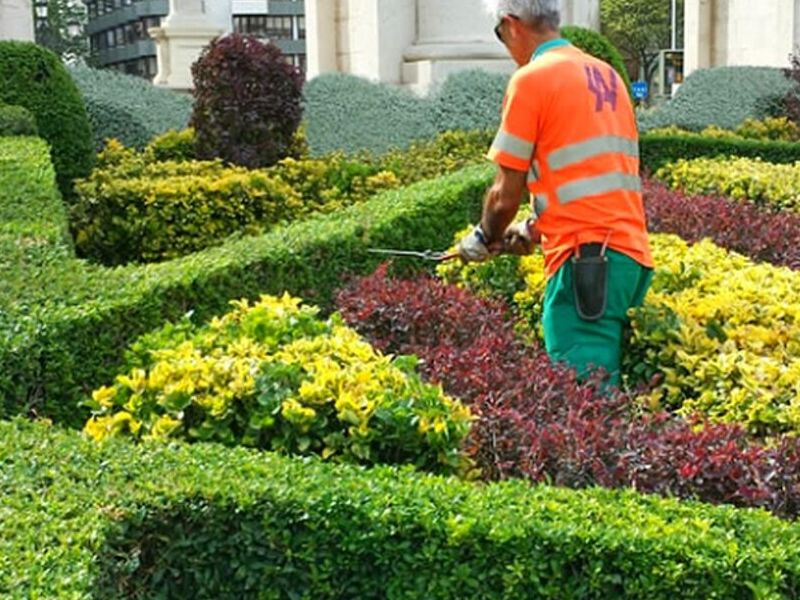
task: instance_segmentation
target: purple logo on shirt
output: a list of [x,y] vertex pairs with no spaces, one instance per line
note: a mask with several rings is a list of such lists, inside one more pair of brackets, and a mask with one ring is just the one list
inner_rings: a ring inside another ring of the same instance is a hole
[[595,66],[584,66],[588,81],[588,89],[595,95],[596,99],[595,110],[600,113],[607,101],[614,112],[617,108],[617,75],[613,69],[609,67],[609,83],[606,82],[599,67]]

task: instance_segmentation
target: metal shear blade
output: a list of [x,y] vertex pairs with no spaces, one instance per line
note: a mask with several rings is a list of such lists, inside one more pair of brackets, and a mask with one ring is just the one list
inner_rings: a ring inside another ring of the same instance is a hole
[[402,250],[388,249],[370,248],[367,252],[401,257],[410,257],[439,262],[450,260],[458,256],[458,253],[435,252],[431,250],[420,251]]

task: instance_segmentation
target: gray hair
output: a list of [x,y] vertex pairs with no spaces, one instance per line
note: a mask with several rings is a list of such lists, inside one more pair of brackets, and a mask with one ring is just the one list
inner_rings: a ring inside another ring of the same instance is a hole
[[514,15],[526,23],[538,26],[544,26],[554,30],[559,28],[561,19],[560,0],[484,0],[487,10],[498,20],[507,15]]

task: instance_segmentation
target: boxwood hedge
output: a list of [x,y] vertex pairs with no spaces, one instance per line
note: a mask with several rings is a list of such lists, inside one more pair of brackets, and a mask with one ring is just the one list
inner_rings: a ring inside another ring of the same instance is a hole
[[0,536],[0,596],[15,598],[443,598],[669,599],[674,598],[797,599],[800,587],[800,528],[762,512],[710,506],[598,489],[578,492],[517,481],[484,486],[387,467],[366,470],[207,444],[95,444],[74,433],[18,420],[0,423],[1,519],[7,525]]
[[137,336],[192,311],[201,320],[226,311],[230,299],[287,291],[325,307],[344,272],[363,272],[374,267],[380,259],[367,253],[368,246],[426,249],[447,247],[455,231],[478,218],[482,196],[491,174],[490,168],[481,167],[393,192],[345,210],[280,227],[263,236],[235,238],[224,245],[161,264],[106,269],[67,258],[52,265],[21,272],[7,283],[6,293],[0,297],[0,417],[30,411],[78,426],[87,414],[75,406],[89,389],[111,378],[125,347]]

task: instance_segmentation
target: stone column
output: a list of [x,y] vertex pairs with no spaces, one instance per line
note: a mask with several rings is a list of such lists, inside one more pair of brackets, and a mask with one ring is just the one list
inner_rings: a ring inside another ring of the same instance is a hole
[[684,76],[687,76],[697,69],[707,68],[711,66],[712,51],[715,44],[714,28],[712,21],[714,0],[685,0],[684,43]]
[[307,77],[310,79],[324,73],[333,72],[338,70],[337,54],[338,50],[336,25],[337,5],[340,0],[305,0],[305,13],[307,37]]
[[170,0],[169,14],[159,27],[149,29],[148,33],[157,43],[158,71],[154,80],[155,85],[183,91],[190,90],[193,86],[190,66],[196,61],[204,47],[214,38],[224,33],[224,29],[214,25],[206,13],[203,0]]
[[0,40],[11,40],[34,41],[34,28],[32,6],[31,0],[0,0]]

